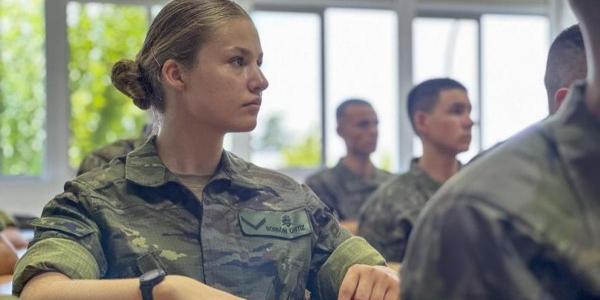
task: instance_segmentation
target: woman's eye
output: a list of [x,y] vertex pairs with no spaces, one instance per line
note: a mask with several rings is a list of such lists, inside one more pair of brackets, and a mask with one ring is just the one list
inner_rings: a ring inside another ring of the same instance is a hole
[[244,64],[244,59],[241,57],[234,57],[231,61],[231,63],[237,66],[243,66]]

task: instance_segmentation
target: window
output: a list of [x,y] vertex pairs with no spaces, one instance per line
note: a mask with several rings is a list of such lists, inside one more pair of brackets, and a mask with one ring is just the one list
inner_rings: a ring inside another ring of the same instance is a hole
[[[460,155],[459,160],[466,162],[481,150],[486,149],[500,142],[547,115],[546,95],[543,84],[543,76],[549,39],[549,23],[546,17],[537,16],[493,15],[489,14],[476,18],[455,19],[422,17],[414,19],[413,34],[413,59],[414,84],[435,77],[450,77],[458,80],[467,87],[473,108],[471,115],[474,122],[472,143],[469,151]],[[413,144],[414,154],[418,157],[422,152],[420,141],[415,137]]]
[[326,27],[326,60],[325,64],[327,77],[326,114],[327,164],[333,166],[345,153],[345,146],[342,140],[337,136],[336,129],[335,110],[340,103],[349,98],[362,98],[372,103],[378,114],[379,122],[379,137],[377,150],[372,157],[374,164],[378,167],[393,171],[397,168],[398,154],[398,57],[397,16],[393,11],[358,9],[326,9],[325,17]]
[[483,94],[483,147],[488,148],[518,132],[533,123],[548,115],[547,98],[543,81],[549,41],[549,23],[547,18],[538,16],[484,15],[481,20],[482,28],[483,70],[482,74],[483,84],[482,88]]
[[45,119],[45,73],[44,40],[45,36],[44,21],[44,4],[42,0],[0,0],[0,175],[40,176],[44,168]]
[[[468,19],[424,18],[415,18],[413,32],[413,80],[415,85],[425,80],[438,77],[449,77],[459,81],[467,88],[472,107],[471,117],[475,124],[472,129],[472,139],[469,151],[460,155],[461,161],[466,162],[480,151],[478,117],[479,97],[479,86],[478,81],[479,75],[478,50],[478,25],[476,20]],[[422,145],[420,139],[415,136],[413,143],[414,155],[418,157],[422,154]]]
[[280,169],[285,168],[314,168],[319,166],[321,161],[321,133],[320,128],[321,84],[321,51],[320,36],[321,24],[319,15],[314,13],[292,13],[260,11],[252,13],[252,17],[260,34],[264,57],[262,69],[270,84],[268,89],[263,92],[263,100],[256,130],[251,133],[252,145],[252,161],[263,167]]
[[149,22],[147,7],[110,4],[83,3],[71,2],[67,6],[68,36],[70,53],[69,70],[69,84],[71,99],[71,118],[70,123],[71,137],[69,151],[69,161],[71,166],[76,168],[84,157],[96,148],[122,138],[140,137],[143,126],[147,121],[146,113],[137,108],[130,99],[113,87],[110,78],[110,73],[114,63],[122,58],[134,59],[142,45]]

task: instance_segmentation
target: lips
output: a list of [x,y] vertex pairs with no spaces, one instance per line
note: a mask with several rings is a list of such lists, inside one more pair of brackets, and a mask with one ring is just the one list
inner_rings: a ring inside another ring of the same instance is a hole
[[255,99],[244,104],[243,106],[246,107],[252,106],[256,106],[260,107],[262,100],[263,99],[257,98],[259,99]]

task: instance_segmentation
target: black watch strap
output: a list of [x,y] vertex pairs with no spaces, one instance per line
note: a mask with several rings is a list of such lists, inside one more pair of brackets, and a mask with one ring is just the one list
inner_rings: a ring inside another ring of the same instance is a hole
[[141,285],[140,287],[142,296],[142,300],[153,300],[153,296],[152,292],[153,290],[153,286],[145,286]]
[[143,300],[153,300],[153,295],[152,291],[155,286],[164,280],[166,274],[163,270],[159,269],[155,269],[142,274],[139,279],[140,283],[140,288]]

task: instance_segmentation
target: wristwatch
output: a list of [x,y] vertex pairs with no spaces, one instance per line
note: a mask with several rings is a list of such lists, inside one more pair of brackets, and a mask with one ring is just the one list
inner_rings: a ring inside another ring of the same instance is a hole
[[150,271],[146,272],[139,277],[140,284],[140,288],[143,300],[153,300],[153,296],[152,291],[155,286],[164,280],[166,273],[161,269],[155,269]]

